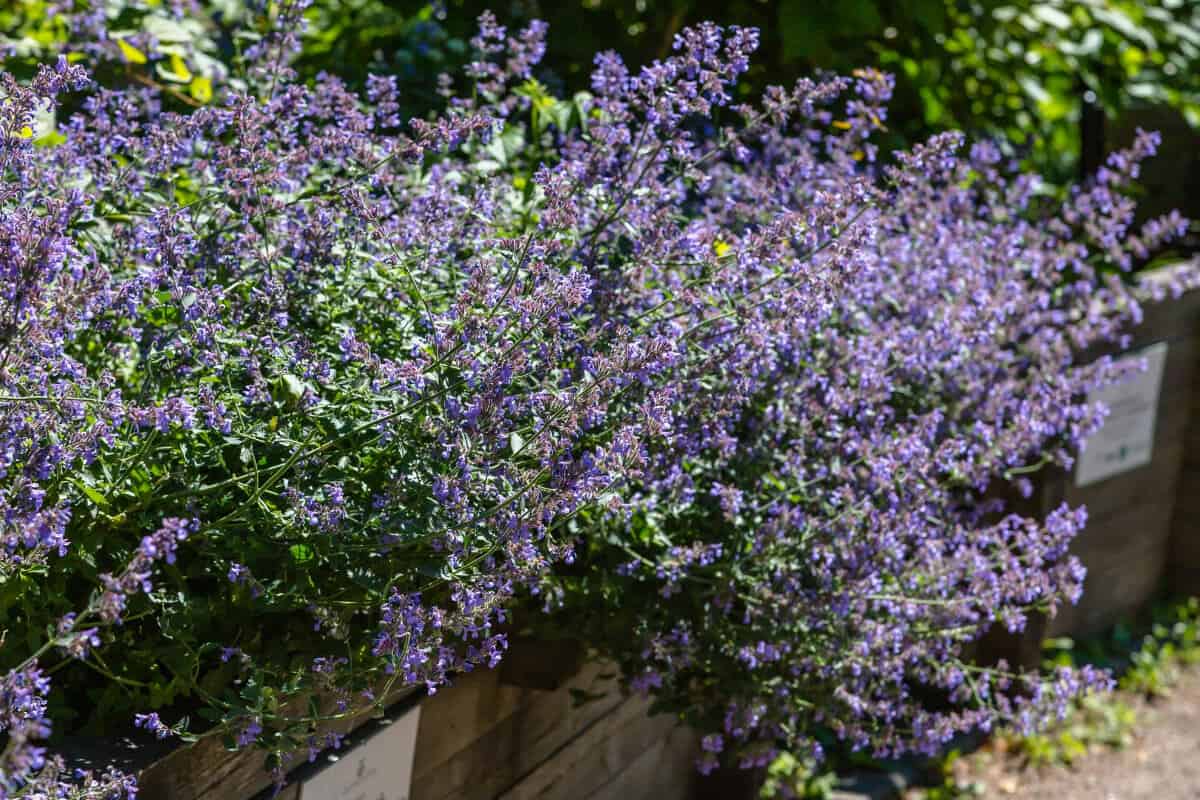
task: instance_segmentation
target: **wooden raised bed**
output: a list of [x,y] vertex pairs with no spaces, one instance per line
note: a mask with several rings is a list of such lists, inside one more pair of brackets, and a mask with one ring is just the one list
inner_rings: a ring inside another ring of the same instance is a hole
[[[979,642],[974,656],[987,663],[1002,658],[1031,669],[1042,663],[1041,642],[1047,636],[1084,636],[1102,631],[1146,606],[1170,579],[1171,589],[1182,592],[1200,592],[1200,400],[1198,364],[1200,360],[1200,291],[1190,291],[1179,297],[1143,303],[1144,321],[1130,333],[1132,339],[1127,350],[1100,349],[1090,355],[1135,355],[1162,343],[1166,348],[1148,462],[1081,486],[1076,469],[1070,475],[1059,469],[1041,476],[1030,499],[1006,491],[1004,498],[1013,512],[1041,517],[1064,502],[1088,507],[1088,524],[1070,548],[1087,569],[1083,595],[1078,605],[1060,607],[1054,619],[1034,617],[1021,635],[1012,636],[997,628]],[[1146,273],[1145,283],[1167,285],[1190,265],[1180,264]]]
[[[279,800],[381,800],[375,796],[304,794],[305,783],[339,759],[356,759],[358,747],[383,730],[384,724],[421,705],[414,752],[396,753],[396,758],[412,758],[412,787],[398,787],[382,800],[685,800],[692,797],[699,737],[668,715],[648,716],[649,701],[620,691],[613,666],[591,662],[583,664],[577,647],[518,640],[506,667],[467,673],[429,697],[415,690],[394,694],[383,721],[365,714],[326,728],[348,734],[343,748],[310,764],[300,757]],[[73,766],[101,768],[111,764],[138,774],[142,800],[263,800],[276,795],[261,750],[228,751],[216,736],[174,749],[141,738],[105,742],[76,740],[65,748]]]
[[[1200,591],[1200,403],[1198,364],[1200,360],[1200,291],[1193,290],[1178,297],[1143,304],[1144,321],[1131,332],[1131,344],[1125,351],[1099,350],[1091,355],[1138,356],[1165,345],[1165,355],[1153,422],[1152,446],[1146,463],[1119,470],[1108,477],[1081,484],[1078,465],[1070,475],[1061,470],[1042,476],[1029,500],[1014,499],[1011,508],[1023,514],[1044,515],[1064,502],[1088,507],[1088,523],[1071,547],[1087,569],[1083,595],[1078,605],[1061,607],[1054,619],[1033,619],[1023,636],[1013,637],[998,633],[985,638],[978,651],[983,661],[1002,657],[1031,668],[1040,664],[1041,642],[1045,636],[1083,636],[1099,632],[1145,607],[1169,580],[1176,591]],[[1158,282],[1165,286],[1190,265],[1181,264],[1150,272],[1142,279],[1149,285]]]
[[[1130,354],[1146,353],[1156,345],[1165,345],[1166,352],[1154,422],[1153,442],[1149,462],[1080,487],[1078,470],[1072,475],[1057,475],[1043,486],[1043,507],[1047,510],[1065,501],[1073,506],[1086,505],[1089,523],[1071,546],[1088,570],[1083,596],[1077,606],[1062,608],[1046,629],[1049,635],[1083,635],[1098,632],[1146,606],[1161,589],[1171,569],[1174,542],[1197,542],[1200,529],[1177,520],[1177,499],[1183,497],[1181,480],[1189,436],[1200,436],[1200,418],[1192,412],[1197,399],[1197,363],[1200,358],[1200,291],[1190,291],[1179,297],[1144,304],[1144,322],[1131,332]],[[1187,265],[1178,265],[1150,273],[1145,280],[1167,282]]]

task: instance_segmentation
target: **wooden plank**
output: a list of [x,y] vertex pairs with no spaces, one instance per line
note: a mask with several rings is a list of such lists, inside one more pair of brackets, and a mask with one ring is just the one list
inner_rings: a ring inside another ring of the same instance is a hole
[[[424,700],[413,786],[413,799],[432,797],[459,800],[482,797],[490,800],[563,746],[594,721],[623,702],[610,677],[616,674],[614,666],[591,662],[556,691],[533,690],[501,685],[497,672],[486,670],[460,675],[455,684]],[[141,796],[153,800],[247,800],[269,789],[272,780],[264,765],[264,754],[258,750],[228,751],[214,738],[171,752],[141,772]],[[367,714],[325,728],[348,733],[371,721]],[[604,694],[601,700],[574,708],[572,690]],[[299,712],[305,705],[297,701],[287,704]],[[285,788],[285,792],[296,793],[296,788]]]
[[[1132,351],[1161,340],[1169,343],[1162,382],[1151,463],[1085,487],[1075,487],[1073,477],[1059,472],[1043,484],[1041,493],[1046,511],[1062,500],[1089,508],[1089,523],[1071,547],[1088,569],[1083,596],[1078,607],[1064,609],[1049,623],[1048,634],[1080,634],[1098,631],[1139,608],[1152,598],[1169,567],[1186,551],[1194,550],[1197,584],[1200,589],[1200,543],[1193,548],[1179,543],[1190,520],[1200,520],[1200,416],[1200,392],[1196,392],[1197,362],[1200,358],[1200,292],[1192,291],[1179,298],[1144,304],[1144,322],[1132,331]],[[1185,266],[1178,265],[1143,276],[1146,281],[1165,281]],[[1117,354],[1111,346],[1094,351]]]
[[[517,782],[523,774],[535,768],[622,701],[613,681],[601,676],[616,674],[612,665],[589,663],[561,689],[555,691],[523,690],[524,698],[515,711],[496,724],[475,733],[468,744],[449,758],[436,765],[425,763],[414,780],[412,800],[491,800]],[[603,696],[580,706],[575,704],[572,689]],[[422,725],[429,710],[428,705],[423,711]]]
[[301,785],[297,782],[293,782],[284,787],[280,793],[274,796],[272,800],[299,800],[300,796]]
[[1185,449],[1184,443],[1177,441],[1169,445],[1156,446],[1151,463],[1085,487],[1077,487],[1072,480],[1063,494],[1063,500],[1073,506],[1086,505],[1089,526],[1100,524],[1109,517],[1123,513],[1132,507],[1173,506],[1180,477]]
[[419,783],[425,774],[436,770],[456,754],[469,747],[474,741],[509,717],[530,700],[529,691],[521,688],[501,685],[497,673],[492,670],[478,670],[456,677],[452,685],[444,687],[424,701],[414,761],[414,784]]
[[1184,452],[1178,480],[1168,550],[1167,580],[1171,591],[1181,594],[1200,594],[1200,389],[1196,385],[1200,376],[1194,375],[1189,405],[1190,415],[1189,425],[1183,437]]
[[1172,592],[1182,595],[1200,595],[1200,513],[1194,513],[1187,516],[1175,516],[1168,558],[1168,586]]
[[625,699],[571,740],[550,758],[544,761],[509,789],[498,796],[498,800],[578,800],[607,783],[658,741],[662,740],[677,723],[669,716],[647,717],[649,701],[638,696]]
[[[263,751],[251,748],[235,751],[226,750],[219,737],[208,737],[190,746],[180,748],[138,773],[139,797],[145,800],[249,800],[272,786],[273,778],[265,766],[265,755]],[[347,734],[372,720],[370,711],[322,726],[321,732],[332,731]],[[307,698],[298,698],[286,703],[284,712],[299,716],[307,712]],[[391,705],[411,695],[413,690],[407,688],[393,692],[385,704]],[[325,714],[333,711],[333,698],[323,698],[321,705]],[[306,762],[306,752],[296,752],[293,763],[297,768]]]
[[682,726],[674,726],[652,747],[636,757],[629,765],[614,775],[612,779],[586,796],[586,800],[694,800],[696,783],[703,780],[696,769],[695,762],[700,751],[698,733]]
[[1089,524],[1071,547],[1088,569],[1083,595],[1078,605],[1063,607],[1049,625],[1048,635],[1084,635],[1102,630],[1146,604],[1155,594],[1165,571],[1171,516],[1170,504],[1131,507],[1096,524]]
[[[528,687],[506,680],[503,672],[492,670],[479,670],[456,677],[454,684],[425,700],[415,759],[414,775],[418,778],[434,770],[526,706],[536,702],[539,695]],[[580,689],[593,688],[599,674],[616,673],[616,667],[594,663],[581,666],[578,646],[574,645],[565,652],[572,662],[569,670],[559,663],[541,673],[541,677],[561,687]],[[515,656],[522,665],[532,670],[530,663],[538,657],[564,653],[556,648],[544,649],[533,640],[517,640],[506,657]],[[549,686],[541,691],[551,691]]]
[[499,667],[499,678],[501,683],[530,689],[552,690],[560,688],[568,678],[577,673],[582,665],[585,654],[584,646],[576,640],[547,640],[524,637],[510,638],[510,647]]

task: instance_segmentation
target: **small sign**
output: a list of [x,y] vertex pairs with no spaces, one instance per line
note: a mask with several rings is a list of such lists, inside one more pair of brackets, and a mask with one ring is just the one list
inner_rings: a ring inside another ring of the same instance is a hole
[[1167,353],[1167,343],[1160,342],[1126,357],[1122,361],[1145,359],[1147,367],[1145,371],[1135,373],[1126,380],[1089,394],[1089,401],[1104,403],[1110,410],[1101,428],[1086,441],[1077,461],[1076,486],[1082,487],[1147,464],[1151,461],[1155,425],[1162,377]]
[[419,703],[399,717],[385,724],[362,743],[343,752],[322,769],[301,785],[300,800],[409,800],[420,711]]

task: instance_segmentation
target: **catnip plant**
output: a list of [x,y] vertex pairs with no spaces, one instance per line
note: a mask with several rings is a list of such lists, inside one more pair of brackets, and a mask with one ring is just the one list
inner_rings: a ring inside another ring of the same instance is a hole
[[[963,649],[996,621],[1018,629],[1027,612],[1074,599],[1082,575],[1065,550],[1083,515],[1065,508],[1042,520],[1010,515],[984,501],[988,487],[1049,463],[1063,464],[1100,416],[1081,395],[1115,376],[1107,361],[1079,367],[1076,354],[1137,318],[1135,294],[1096,258],[1119,263],[1180,229],[1179,219],[1159,221],[1140,239],[1126,234],[1131,207],[1117,191],[1153,144],[1149,136],[1052,219],[1037,214],[1030,176],[1006,178],[993,148],[942,136],[883,167],[870,140],[885,123],[890,80],[879,72],[772,89],[755,105],[734,102],[757,32],[706,24],[679,34],[674,55],[632,73],[612,53],[597,56],[592,92],[558,100],[530,76],[544,49],[544,25],[511,34],[485,14],[466,73],[441,80],[446,109],[430,118],[401,120],[395,80],[377,75],[360,97],[332,75],[301,83],[291,70],[304,4],[284,3],[275,27],[245,50],[212,103],[184,109],[157,85],[103,86],[64,57],[25,84],[5,75],[0,129],[0,442],[2,678],[0,796],[128,796],[132,781],[115,773],[75,778],[43,745],[60,717],[74,730],[105,733],[133,724],[160,738],[224,736],[229,746],[267,749],[281,780],[293,762],[339,744],[323,723],[373,709],[407,686],[435,691],[462,671],[495,666],[504,654],[506,611],[518,599],[601,621],[594,643],[623,662],[631,683],[707,730],[705,769],[722,753],[756,764],[780,746],[805,746],[817,724],[886,752],[932,748],[958,730],[1040,719],[1103,678],[1086,672],[1040,677],[969,666]],[[31,123],[57,105],[56,136],[34,138]]]
[[[49,733],[48,676],[79,706],[95,701],[84,730],[107,731],[133,722],[160,737],[225,735],[232,746],[315,753],[338,742],[318,724],[370,708],[403,686],[439,687],[455,672],[496,665],[505,646],[504,606],[516,591],[572,552],[560,524],[637,469],[641,454],[641,400],[676,358],[676,346],[626,326],[597,323],[589,307],[593,281],[572,253],[620,216],[586,225],[537,216],[533,182],[523,189],[484,157],[510,140],[494,135],[525,100],[511,94],[541,47],[536,29],[496,62],[495,28],[482,31],[474,77],[519,103],[454,107],[436,121],[396,119],[394,82],[374,79],[364,99],[330,76],[309,87],[294,81],[286,62],[295,45],[295,17],[247,53],[243,79],[251,89],[185,115],[166,111],[155,88],[105,89],[64,58],[24,86],[6,79],[2,143],[5,262],[2,400],[5,530],[0,608],[7,632],[4,790],[27,791],[32,774],[61,772],[35,742]],[[69,91],[83,93],[51,148],[38,147],[27,131],[35,115]],[[282,701],[309,692],[333,697],[333,707],[294,711]],[[199,732],[167,709],[192,712],[207,722]]]
[[[1006,725],[1034,729],[1063,714],[1078,695],[1110,684],[1107,675],[1084,668],[1043,676],[1006,664],[972,663],[972,645],[994,627],[1020,633],[1030,617],[1078,600],[1085,572],[1067,548],[1086,520],[1086,509],[1061,506],[1042,516],[1021,505],[1038,470],[1066,467],[1106,412],[1086,401],[1087,393],[1122,377],[1110,359],[1085,357],[1090,347],[1120,343],[1140,317],[1142,290],[1126,275],[1135,261],[1188,228],[1176,213],[1131,231],[1134,207],[1125,192],[1158,139],[1145,133],[1059,208],[1038,199],[1036,176],[1014,173],[995,146],[947,133],[879,165],[870,137],[885,126],[891,79],[865,69],[850,79],[798,85],[793,96],[772,90],[763,101],[772,124],[757,128],[758,108],[734,108],[744,132],[728,150],[715,138],[665,137],[667,149],[694,153],[693,183],[665,183],[642,195],[639,224],[598,246],[632,255],[630,271],[648,291],[616,290],[605,316],[634,319],[664,303],[670,313],[654,327],[686,348],[675,374],[686,388],[661,413],[668,447],[651,446],[644,480],[629,484],[622,507],[577,526],[587,554],[543,588],[566,631],[588,629],[600,651],[619,660],[630,685],[705,732],[700,767],[707,773],[725,758],[744,767],[764,766],[784,748],[818,758],[828,737],[882,757],[936,752],[959,734]],[[632,75],[612,57],[600,58],[594,82],[597,105],[626,126],[610,140],[637,148],[647,128],[636,112],[649,85],[672,97],[699,68],[685,34],[680,57]],[[702,284],[709,301],[687,308],[661,289]],[[834,290],[790,292],[792,266]],[[724,258],[737,280],[712,291]],[[595,155],[581,150],[565,157],[586,171]],[[763,252],[762,236],[788,249]],[[1168,290],[1196,284],[1190,272]],[[667,236],[655,221],[675,216]]]

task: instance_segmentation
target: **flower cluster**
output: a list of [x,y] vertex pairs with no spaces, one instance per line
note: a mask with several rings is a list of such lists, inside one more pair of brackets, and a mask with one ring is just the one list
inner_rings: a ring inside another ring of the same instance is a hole
[[679,37],[676,56],[632,75],[614,55],[597,59],[595,103],[603,112],[583,146],[564,148],[563,163],[591,194],[546,191],[574,217],[595,194],[636,185],[620,208],[635,224],[588,242],[582,258],[609,268],[597,291],[606,319],[646,325],[681,348],[673,378],[682,384],[647,413],[661,437],[648,443],[647,466],[629,485],[621,508],[597,518],[584,564],[563,572],[543,592],[562,601],[564,627],[577,631],[583,614],[638,688],[708,732],[700,767],[709,771],[724,755],[746,767],[766,764],[782,746],[812,754],[826,735],[883,756],[938,750],[959,733],[1001,725],[1038,726],[1108,678],[1088,671],[1043,678],[1007,666],[970,664],[971,645],[994,626],[1019,632],[1030,614],[1078,600],[1084,572],[1067,547],[1086,520],[1085,510],[1060,507],[1043,516],[1027,502],[1031,474],[1046,466],[1066,467],[1105,413],[1084,400],[1092,389],[1119,378],[1110,360],[1086,361],[1090,346],[1117,341],[1140,316],[1138,288],[1124,274],[1135,259],[1187,227],[1175,214],[1132,234],[1133,205],[1123,193],[1158,140],[1143,133],[1129,152],[1115,153],[1097,179],[1054,208],[1038,196],[1034,176],[1012,173],[995,146],[944,133],[882,165],[869,139],[885,124],[891,81],[879,72],[767,92],[761,106],[730,109],[739,121],[717,129],[712,108],[730,95],[718,87],[742,65],[742,33],[699,29]]
[[[1101,417],[1079,395],[1113,377],[1109,364],[1076,365],[1077,353],[1135,319],[1138,305],[1125,284],[1093,263],[1152,246],[1180,226],[1174,219],[1128,240],[1129,208],[1117,191],[1144,152],[1118,157],[1097,186],[1078,192],[1052,223],[1040,222],[1029,177],[1006,178],[994,149],[944,135],[882,167],[870,137],[884,125],[891,80],[879,72],[770,90],[758,105],[733,103],[758,33],[708,24],[681,32],[673,55],[633,73],[613,53],[597,56],[592,93],[558,101],[528,75],[544,50],[541,24],[512,35],[485,16],[464,85],[438,116],[400,123],[394,82],[376,77],[363,98],[329,75],[301,84],[287,66],[296,38],[287,27],[258,40],[217,102],[179,114],[156,87],[109,89],[63,61],[25,86],[6,78],[0,113],[0,467],[0,578],[22,589],[0,594],[0,613],[13,629],[58,631],[53,640],[6,643],[0,721],[8,738],[0,792],[59,775],[35,743],[48,732],[41,661],[65,652],[58,688],[81,697],[99,673],[73,662],[107,646],[124,686],[97,706],[93,726],[132,721],[156,737],[188,733],[173,719],[197,705],[234,746],[332,747],[313,715],[293,714],[279,695],[332,695],[336,714],[356,714],[401,685],[441,686],[459,672],[498,664],[505,648],[506,607],[525,589],[626,626],[607,645],[632,678],[709,730],[705,764],[730,751],[752,764],[826,726],[847,740],[889,752],[934,747],[956,731],[1012,720],[1034,723],[1097,680],[1068,673],[1049,681],[965,663],[964,648],[995,622],[1019,628],[1027,612],[1074,599],[1082,574],[1065,550],[1083,515],[1063,508],[1042,520],[996,509],[987,493],[1040,461],[1062,464]],[[78,106],[48,143],[22,132],[66,91]],[[551,577],[580,556],[589,580]],[[283,18],[298,21],[302,3],[283,3]]]
[[[274,692],[333,691],[344,714],[359,713],[394,687],[420,682],[433,690],[457,671],[496,664],[504,650],[505,603],[573,551],[563,523],[623,480],[642,461],[639,398],[673,366],[678,349],[644,331],[597,323],[593,276],[575,255],[583,239],[620,222],[616,217],[593,229],[539,226],[535,187],[515,189],[512,171],[486,167],[485,155],[505,140],[504,116],[531,105],[516,90],[539,51],[540,27],[512,39],[528,51],[509,57],[483,46],[474,74],[512,102],[452,104],[446,115],[397,127],[387,81],[374,81],[366,100],[329,75],[310,87],[292,80],[285,63],[293,43],[286,27],[246,53],[247,88],[188,114],[176,113],[154,88],[112,89],[90,83],[82,68],[62,60],[26,86],[6,77],[0,143],[4,292],[0,300],[0,415],[6,520],[0,566],[19,591],[2,593],[0,612],[12,630],[57,630],[53,641],[7,642],[3,653],[14,681],[55,652],[69,659],[55,671],[58,690],[79,701],[111,667],[122,674],[122,691],[106,695],[89,722],[103,729],[135,723],[158,737],[184,731],[176,724],[199,695],[235,744],[276,747],[313,734],[318,720],[279,711]],[[14,697],[3,786],[14,791],[47,765],[34,741],[49,731],[43,713]],[[58,120],[57,141],[34,140],[25,130],[66,92],[77,111]],[[72,666],[107,647],[104,667]],[[322,669],[296,669],[296,653]],[[354,669],[337,656],[355,652]]]

